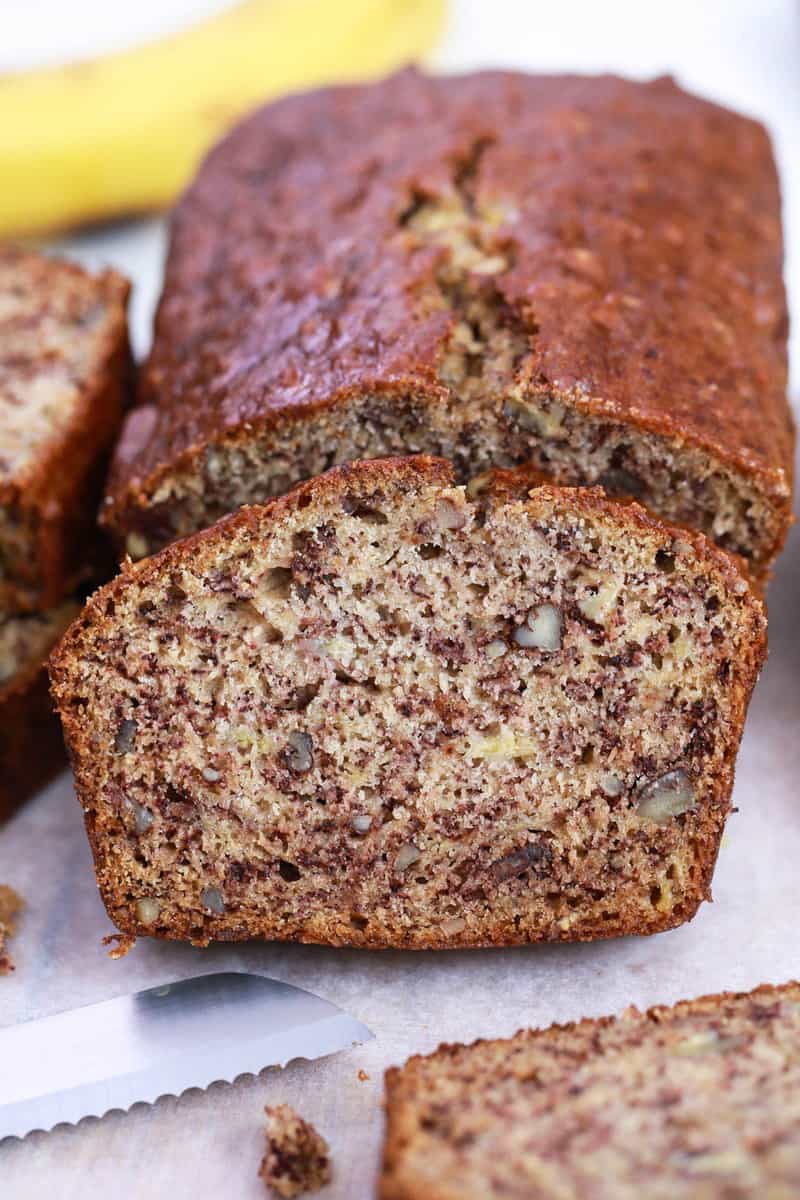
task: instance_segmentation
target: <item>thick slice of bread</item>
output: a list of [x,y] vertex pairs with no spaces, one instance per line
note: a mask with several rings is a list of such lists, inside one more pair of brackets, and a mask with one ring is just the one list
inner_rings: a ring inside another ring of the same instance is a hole
[[382,1200],[743,1200],[794,1200],[800,1193],[800,983],[761,987],[750,993],[715,995],[641,1013],[632,1008],[621,1016],[517,1034],[512,1039],[441,1048],[429,1057],[417,1057],[386,1076],[388,1128],[379,1194]]
[[244,121],[213,151],[177,210],[153,350],[115,459],[104,517],[134,558],[202,527],[244,503],[258,502],[343,461],[422,451],[452,459],[462,481],[486,469],[530,462],[564,484],[601,484],[609,493],[634,495],[663,517],[706,532],[764,573],[783,541],[790,518],[793,432],[786,392],[786,315],[778,182],[768,136],[762,125],[680,90],[669,78],[640,83],[612,77],[538,76],[498,73],[436,78],[409,71],[369,86],[323,90],[271,104]]
[[94,552],[96,510],[103,483],[106,458],[121,421],[130,378],[130,365],[125,308],[130,285],[113,270],[94,276],[75,265],[0,245],[0,609],[43,611],[59,603],[76,579],[81,578]]
[[124,932],[193,939],[263,937],[375,946],[462,946],[654,932],[684,922],[706,896],[730,800],[734,763],[749,696],[765,651],[764,610],[734,560],[699,534],[688,534],[589,489],[527,488],[512,472],[471,501],[442,460],[419,458],[359,462],[303,484],[286,497],[242,512],[132,567],[91,599],[52,662],[53,689],[73,756],[102,894],[112,918]]
[[80,609],[76,602],[68,602],[44,614],[0,615],[0,822],[7,817],[38,788],[44,785],[66,762],[60,723],[53,709],[49,694],[46,661],[53,647]]

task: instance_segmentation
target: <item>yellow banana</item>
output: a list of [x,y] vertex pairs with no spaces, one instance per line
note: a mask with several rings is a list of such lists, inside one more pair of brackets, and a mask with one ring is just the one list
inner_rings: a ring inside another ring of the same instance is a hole
[[192,174],[205,150],[248,108],[284,92],[331,82],[375,77],[422,54],[432,46],[442,26],[446,0],[244,0],[228,10],[165,39],[92,61],[0,77],[0,235],[52,232],[87,222],[160,208],[171,202]]

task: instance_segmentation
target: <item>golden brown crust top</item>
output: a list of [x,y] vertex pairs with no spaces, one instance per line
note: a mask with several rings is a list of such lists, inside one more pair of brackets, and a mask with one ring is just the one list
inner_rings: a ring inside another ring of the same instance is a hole
[[438,373],[454,318],[437,300],[435,276],[444,248],[415,242],[404,225],[420,202],[464,201],[481,214],[508,266],[492,280],[529,333],[530,354],[518,370],[531,386],[554,390],[577,406],[701,447],[752,476],[780,503],[790,494],[792,432],[786,396],[786,317],[778,185],[768,136],[759,124],[685,93],[667,78],[641,85],[613,77],[538,77],[497,73],[434,79],[409,70],[377,85],[320,91],[267,106],[238,127],[211,155],[176,212],[165,288],[141,398],[151,403],[132,418],[118,456],[111,490],[114,497],[235,428],[329,405],[352,393],[448,395]]

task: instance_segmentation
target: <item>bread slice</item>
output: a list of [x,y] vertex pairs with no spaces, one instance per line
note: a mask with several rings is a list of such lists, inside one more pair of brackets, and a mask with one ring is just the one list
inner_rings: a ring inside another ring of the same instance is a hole
[[45,614],[0,615],[0,822],[7,818],[18,806],[66,765],[61,728],[50,699],[46,666],[47,657],[69,624],[79,612],[79,604],[69,601]]
[[726,815],[745,708],[766,647],[763,607],[732,559],[701,536],[666,527],[637,507],[609,502],[599,491],[517,487],[509,474],[470,501],[444,461],[421,458],[372,461],[334,470],[263,507],[249,509],[136,565],[93,597],[52,661],[53,690],[74,760],[101,892],[113,921],[125,932],[193,939],[264,937],[367,946],[468,946],[656,932],[687,920],[706,896]]
[[382,1200],[645,1200],[793,1200],[800,1192],[800,983],[761,987],[749,993],[713,995],[642,1013],[631,1008],[621,1016],[519,1033],[512,1039],[442,1047],[431,1056],[412,1058],[404,1068],[387,1072],[387,1133],[379,1195]]
[[119,427],[131,377],[125,308],[129,289],[127,281],[111,270],[94,276],[75,265],[0,245],[0,610],[45,610],[59,603],[85,569],[89,556],[108,452]]
[[761,576],[782,544],[790,518],[793,430],[786,394],[786,317],[778,182],[769,141],[763,126],[682,91],[668,78],[641,84],[611,77],[541,77],[498,73],[436,78],[409,71],[374,85],[320,91],[271,104],[245,121],[211,154],[177,211],[152,352],[115,461],[103,518],[135,558],[202,527],[242,504],[263,500],[342,461],[422,451],[454,460],[460,479],[529,461],[564,484],[600,484],[610,493],[635,496],[663,517],[701,530],[748,559]]

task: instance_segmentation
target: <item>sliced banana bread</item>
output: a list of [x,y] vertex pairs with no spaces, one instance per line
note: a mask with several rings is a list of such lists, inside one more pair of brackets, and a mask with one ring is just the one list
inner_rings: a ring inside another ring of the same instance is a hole
[[68,602],[45,614],[24,614],[0,616],[0,822],[9,816],[19,804],[56,774],[66,763],[60,723],[53,709],[49,694],[46,659],[61,635],[79,611],[78,603]]
[[404,1068],[386,1073],[388,1131],[379,1194],[382,1200],[697,1200],[794,1200],[800,1193],[800,983],[761,987],[749,993],[715,995],[651,1010],[517,1034],[512,1039],[442,1047],[431,1056],[412,1058]]
[[746,557],[761,575],[783,542],[790,515],[793,431],[786,395],[786,329],[779,191],[770,143],[762,125],[681,91],[669,78],[641,84],[611,77],[536,77],[496,73],[435,79],[410,70],[376,85],[320,91],[271,104],[244,122],[212,153],[176,213],[153,350],[118,452],[103,517],[135,559],[245,503],[262,500],[342,461],[423,451],[452,459],[462,480],[487,468],[531,462],[564,484],[601,484],[609,493],[634,495],[663,517],[699,529]]
[[6,611],[45,610],[60,603],[75,579],[81,577],[94,550],[96,513],[102,491],[107,454],[119,428],[130,379],[130,361],[125,308],[130,285],[112,270],[94,276],[76,265],[0,245],[0,607]]
[[764,610],[732,558],[699,534],[688,534],[590,489],[515,488],[507,475],[470,501],[445,462],[421,457],[355,463],[300,486],[284,498],[242,512],[129,568],[91,599],[51,662],[53,690],[72,752],[100,887],[110,915],[122,931],[204,941],[258,936],[366,946],[445,947],[656,932],[681,923],[707,895],[732,786],[735,759],[748,699],[766,648]]

